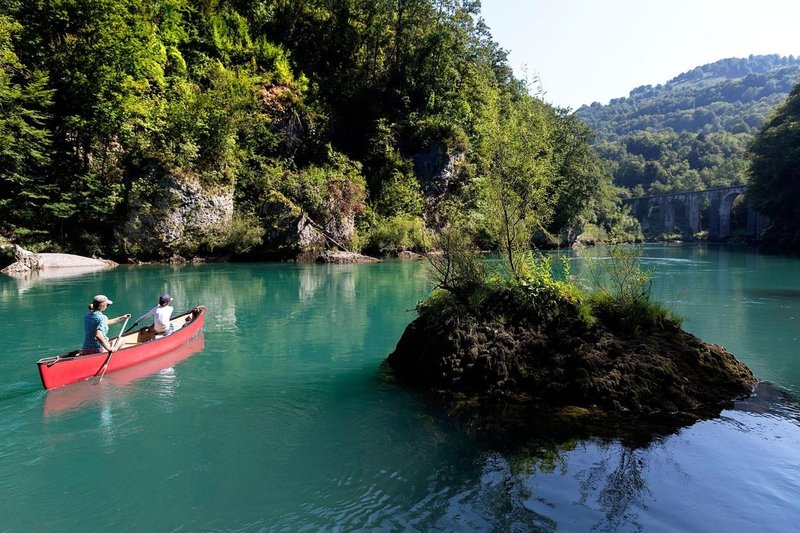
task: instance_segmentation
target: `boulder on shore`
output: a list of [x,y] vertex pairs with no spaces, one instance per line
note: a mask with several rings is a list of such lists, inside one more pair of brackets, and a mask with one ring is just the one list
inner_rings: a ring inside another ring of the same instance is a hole
[[116,267],[117,263],[110,260],[90,258],[72,254],[54,253],[34,253],[14,244],[13,251],[15,262],[0,270],[3,274],[25,274],[55,269],[78,268],[94,268],[99,269]]
[[340,251],[326,250],[316,258],[316,262],[325,263],[341,264],[362,263],[370,263],[379,262],[379,260],[373,257],[367,256],[354,252]]

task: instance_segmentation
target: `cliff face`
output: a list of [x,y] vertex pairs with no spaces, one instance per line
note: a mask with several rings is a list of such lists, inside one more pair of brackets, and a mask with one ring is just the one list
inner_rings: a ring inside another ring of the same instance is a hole
[[[175,175],[164,175],[155,186],[135,188],[131,193],[127,221],[118,234],[126,255],[132,259],[148,259],[163,260],[175,256],[192,257],[205,254],[210,250],[225,250],[231,244],[229,234],[234,212],[234,187],[204,187],[199,180]],[[349,243],[354,235],[354,217],[351,213],[325,220],[325,227],[315,224],[295,203],[276,191],[271,191],[255,218],[249,219],[249,223],[261,226],[264,232],[260,243],[252,252],[253,256],[274,259],[315,260],[330,244]]]
[[128,218],[119,233],[124,250],[131,257],[165,259],[175,254],[193,256],[203,247],[225,232],[232,219],[234,202],[233,198],[234,190],[232,186],[211,188],[205,187],[195,178],[165,174],[148,188],[134,188],[130,193]]
[[268,196],[261,209],[259,215],[265,230],[262,253],[280,258],[303,258],[312,260],[324,250],[326,244],[325,237],[311,222],[301,209],[290,200],[276,191],[272,191]]

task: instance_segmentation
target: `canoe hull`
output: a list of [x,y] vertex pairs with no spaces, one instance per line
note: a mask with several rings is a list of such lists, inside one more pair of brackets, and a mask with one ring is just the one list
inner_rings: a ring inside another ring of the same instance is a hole
[[[113,398],[121,398],[132,390],[132,385],[141,380],[159,373],[169,368],[173,368],[195,354],[201,352],[204,348],[204,335],[201,330],[193,339],[173,350],[163,355],[115,372],[105,375],[103,381],[99,382],[95,379],[74,383],[68,386],[49,390],[45,396],[43,407],[43,414],[47,417],[58,416],[84,406],[101,404]],[[158,386],[159,390],[172,385],[168,379],[164,379]]]
[[[96,354],[72,356],[68,354],[40,359],[37,363],[42,383],[45,389],[57,388],[102,374],[104,365],[108,362],[106,373],[111,373],[163,355],[183,345],[195,337],[202,330],[205,314],[205,308],[201,306],[185,314],[174,317],[173,324],[177,323],[182,324],[175,332],[167,336],[138,343],[129,339],[140,337],[140,330],[123,337],[123,346],[109,358],[109,354],[105,352]],[[125,346],[129,342],[136,343],[129,346]]]

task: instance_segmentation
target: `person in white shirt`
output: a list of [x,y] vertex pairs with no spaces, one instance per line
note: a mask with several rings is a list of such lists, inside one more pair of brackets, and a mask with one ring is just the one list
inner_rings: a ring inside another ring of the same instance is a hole
[[136,320],[135,324],[139,323],[143,320],[150,316],[154,316],[154,323],[151,329],[155,335],[167,335],[173,332],[173,327],[170,321],[173,308],[170,304],[173,299],[169,294],[165,293],[160,296],[158,305],[146,313]]

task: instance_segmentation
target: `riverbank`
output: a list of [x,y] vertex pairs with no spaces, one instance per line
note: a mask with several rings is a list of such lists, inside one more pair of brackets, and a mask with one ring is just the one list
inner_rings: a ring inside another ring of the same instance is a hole
[[[71,271],[88,273],[118,266],[117,262],[107,259],[86,257],[72,254],[58,253],[36,253],[28,251],[17,245],[6,245],[3,249],[0,260],[0,273],[15,276],[23,276],[41,274],[45,272],[49,273]],[[301,262],[311,262],[335,264],[373,263],[381,259],[353,252],[327,250],[320,253],[303,258]],[[200,258],[195,258],[191,260],[178,256],[173,256],[169,260],[161,262],[137,262],[132,264],[170,264],[220,262],[230,262],[230,257]],[[397,254],[398,258],[409,259],[414,257],[408,255]]]

